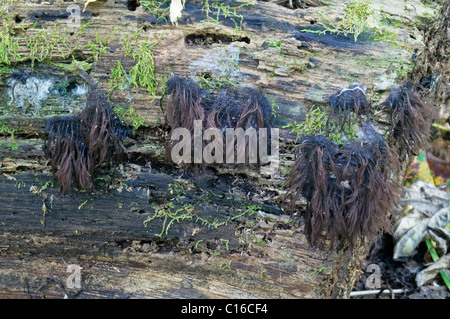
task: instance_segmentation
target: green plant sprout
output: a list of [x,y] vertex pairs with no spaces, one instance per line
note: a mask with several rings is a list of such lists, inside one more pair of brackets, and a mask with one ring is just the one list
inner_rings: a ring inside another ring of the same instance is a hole
[[[243,15],[237,13],[237,10],[246,6],[254,5],[254,3],[246,3],[236,6],[228,6],[221,3],[214,2],[210,4],[209,0],[205,0],[203,3],[203,9],[206,15],[206,19],[201,22],[213,22],[219,24],[220,22],[220,14],[222,13],[225,19],[229,18],[233,22],[235,27],[235,31],[239,31],[241,28],[243,20]],[[215,17],[211,16],[215,13]]]
[[372,2],[365,0],[352,0],[346,4],[344,10],[344,15],[338,24],[334,23],[320,11],[319,14],[327,23],[318,22],[318,24],[324,28],[323,30],[317,30],[303,29],[302,32],[307,32],[321,34],[326,34],[327,32],[337,34],[342,34],[346,36],[349,34],[353,34],[354,41],[356,42],[359,36],[367,29],[374,31],[376,35],[372,35],[372,38],[377,41],[385,41],[393,44],[397,47],[397,34],[384,28],[377,27],[374,22],[374,10],[372,7]]
[[352,0],[347,3],[344,9],[344,15],[340,23],[336,25],[320,11],[319,14],[328,24],[326,25],[321,22],[317,23],[322,26],[325,30],[313,30],[303,29],[303,31],[321,34],[325,34],[326,32],[339,34],[343,33],[346,37],[348,33],[349,34],[353,34],[354,40],[356,43],[358,37],[365,29],[368,24],[372,18],[374,11],[371,7],[372,4],[371,1],[366,1]]
[[35,61],[41,62],[45,60],[51,60],[56,52],[62,55],[62,59],[67,59],[70,55],[72,50],[70,48],[67,37],[67,32],[65,28],[61,33],[56,28],[54,24],[53,31],[49,31],[43,28],[38,32],[36,36],[29,38],[26,45],[30,49],[29,56],[24,59],[31,59],[33,65]]
[[345,139],[351,141],[357,136],[353,125],[345,125],[341,127],[334,121],[329,120],[327,113],[319,107],[313,105],[308,113],[307,113],[304,122],[298,123],[295,121],[282,127],[291,129],[290,133],[296,133],[296,143],[302,135],[320,135],[327,136],[329,139],[338,144],[342,144]]
[[12,26],[12,19],[8,13],[7,9],[0,9],[0,65],[3,64],[7,66],[11,65],[11,59],[20,60],[20,56],[19,52],[20,48],[18,41],[14,36],[15,34],[14,30]]
[[119,61],[118,59],[112,69],[111,67],[109,86],[110,84],[110,91],[113,91],[115,88],[124,89],[127,82],[127,74],[120,60]]
[[156,45],[157,43],[150,45],[147,43],[142,43],[137,50],[132,52],[133,59],[135,64],[129,73],[131,83],[136,86],[141,86],[145,87],[150,94],[154,97],[156,97],[158,85],[158,81],[155,72],[155,63],[153,54],[152,50]]
[[174,207],[171,201],[166,209],[158,209],[153,216],[149,217],[143,222],[145,227],[154,220],[158,218],[162,218],[163,220],[162,231],[158,234],[154,234],[158,237],[161,238],[164,234],[167,235],[170,228],[174,222],[178,222],[186,220],[190,221],[194,219],[193,211],[194,207],[190,204],[186,204],[172,212],[172,210]]
[[165,8],[160,8],[165,4],[166,4],[167,0],[160,1],[154,0],[140,0],[140,4],[144,7],[152,14],[158,19],[156,20],[162,19],[166,22],[168,21],[167,20],[164,15],[170,10],[170,5]]
[[78,210],[81,210],[88,202],[88,200],[86,200],[78,206]]
[[301,135],[325,135],[326,125],[328,118],[326,112],[322,111],[320,107],[313,105],[308,113],[307,113],[303,122],[298,124],[296,121],[285,126],[282,128],[290,128],[292,129],[290,133],[296,133],[297,135],[296,141],[298,141]]
[[136,135],[136,133],[140,127],[148,127],[148,125],[144,123],[146,122],[145,121],[144,117],[139,116],[136,114],[136,110],[132,107],[125,108],[121,107],[114,107],[114,110],[118,117],[127,124],[132,126],[132,133]]
[[[95,41],[90,40],[85,44],[74,44],[75,42],[69,40],[67,28],[59,29],[56,24],[51,28],[43,28],[32,32],[28,32],[24,35],[19,35],[14,31],[18,28],[25,30],[24,26],[20,24],[17,27],[13,18],[14,13],[10,14],[6,9],[0,9],[0,67],[10,65],[11,61],[20,62],[31,60],[33,68],[35,62],[51,61],[57,53],[59,59],[66,60],[71,57],[75,61],[74,54],[75,50],[84,50],[91,51],[92,55],[86,61],[98,61],[99,57],[108,50],[107,42],[108,36],[103,42],[100,38],[98,31],[96,33],[96,37]],[[24,42],[29,51],[26,55],[20,54],[20,42]],[[75,38],[79,37],[92,22],[88,22],[80,28],[79,32],[75,36]],[[31,30],[35,28],[36,22],[31,26],[27,26],[26,29]]]
[[277,113],[280,108],[278,104],[277,104],[275,99],[273,99],[271,100],[272,110],[272,117],[275,118],[277,117]]
[[240,218],[244,216],[252,216],[258,212],[260,209],[261,211],[262,206],[261,204],[245,203],[244,203],[241,205],[245,208],[246,208],[243,212],[230,218],[232,220],[234,220]]
[[[222,226],[227,226],[229,221],[232,221],[245,216],[251,216],[257,213],[262,207],[260,204],[248,203],[240,203],[245,208],[242,213],[232,216],[227,217],[225,220],[220,220],[211,216],[204,218],[194,212],[195,206],[190,203],[185,203],[176,209],[174,203],[181,203],[181,195],[184,193],[182,185],[176,184],[169,184],[169,190],[170,194],[175,196],[171,201],[162,208],[155,206],[155,213],[147,218],[143,223],[146,228],[149,223],[157,219],[163,219],[162,228],[159,234],[154,235],[161,238],[163,235],[167,235],[169,230],[174,222],[181,223],[179,222],[186,221],[199,223],[203,226],[215,230]],[[228,245],[229,241],[225,239],[220,239],[225,245],[227,250],[229,249]]]
[[124,39],[123,44],[123,48],[125,56],[125,57],[133,55],[132,54],[133,50],[133,46],[131,44],[131,39],[127,34]]
[[16,180],[15,187],[18,189],[22,188],[26,186],[26,183],[22,181],[23,182],[17,182]]
[[109,48],[107,45],[109,37],[109,36],[106,37],[104,43],[100,38],[100,36],[97,29],[96,31],[96,37],[95,42],[91,40],[89,40],[85,47],[92,52],[92,58],[94,62],[97,62],[102,54],[106,53]]
[[280,40],[268,40],[264,43],[266,43],[268,47],[272,47],[275,48],[279,56],[283,58],[284,61],[284,53],[281,47],[282,45],[282,41]]
[[224,85],[228,85],[233,87],[237,87],[239,85],[230,80],[229,76],[225,74],[221,74],[214,78],[210,76],[206,75],[201,75],[196,77],[197,80],[199,85],[202,89],[209,90],[220,90]]
[[123,67],[116,62],[116,64],[111,71],[113,82],[109,84],[114,84],[115,82],[124,83],[127,81],[135,87],[141,86],[146,88],[147,90],[154,99],[159,94],[165,90],[165,83],[170,73],[170,69],[167,75],[157,76],[155,70],[155,62],[153,54],[153,50],[163,36],[163,33],[155,43],[151,44],[148,41],[141,43],[136,47],[132,45],[132,39],[134,43],[139,43],[140,34],[139,33],[143,27],[142,27],[136,30],[131,38],[127,35],[123,41],[123,48],[125,57],[130,56],[133,58],[134,65],[130,70],[127,75]]
[[12,143],[10,146],[13,151],[18,149],[18,147],[17,143],[15,139],[15,133],[20,130],[19,129],[13,128],[11,128],[7,125],[4,122],[0,121],[0,134],[9,134],[11,138],[12,142]]
[[348,33],[353,34],[355,43],[360,34],[363,32],[366,26],[374,12],[371,1],[363,1],[351,0],[346,6],[343,19],[342,20],[338,27],[338,33],[339,29],[346,36]]
[[169,184],[169,193],[172,195],[176,195],[175,201],[179,201],[181,197],[185,192],[186,190],[184,185],[180,183],[175,183],[173,184]]
[[94,23],[95,22],[90,21],[92,22],[88,22],[82,26],[81,27],[80,29],[75,36],[76,37],[77,37],[83,33],[86,28],[90,25]]
[[[57,29],[55,24],[51,32],[43,28],[34,36],[27,38],[27,46],[30,50],[28,57],[23,57],[21,61],[29,59],[34,63],[34,61],[43,62],[43,61],[52,60],[55,53],[59,53],[63,60],[67,59],[72,56],[73,60],[73,52],[79,49],[83,49],[91,51],[91,55],[85,62],[96,62],[99,60],[100,56],[107,52],[109,48],[107,44],[109,37],[108,35],[103,42],[100,38],[98,30],[96,30],[96,36],[95,41],[89,40],[86,44],[82,45],[80,44],[73,46],[72,45],[67,36],[67,29],[65,28],[61,31],[59,31]],[[78,37],[91,23],[86,23],[74,37]]]
[[266,270],[261,264],[260,270],[260,274],[259,272],[260,276],[259,275],[260,279],[263,279],[265,275],[266,271]]
[[373,40],[378,41],[383,41],[394,45],[395,48],[401,46],[398,42],[398,35],[396,32],[389,30],[385,28],[373,28],[374,34],[370,36]]
[[229,260],[225,260],[227,261],[222,261],[224,262],[220,265],[219,269],[222,270],[231,270],[231,262],[233,261]]
[[266,42],[269,47],[274,47],[278,49],[279,50],[281,50],[281,46],[282,42],[281,40],[276,41],[272,40],[267,40]]
[[229,251],[229,240],[221,238],[220,237],[220,241],[224,243],[225,245],[226,250]]
[[321,266],[320,268],[315,270],[308,275],[314,278],[314,279],[321,273],[325,270],[327,270],[325,269],[331,270],[332,268],[328,266]]
[[265,242],[255,234],[253,234],[253,235],[249,237],[249,241],[254,244],[259,246],[263,248],[265,247]]
[[36,194],[40,194],[43,191],[50,187],[54,187],[54,185],[52,181],[47,181],[40,189],[36,191]]
[[194,248],[196,250],[197,250],[200,243],[204,241],[203,240],[202,238],[201,240],[199,240],[195,243]]
[[[66,60],[72,58],[72,63],[76,61],[74,53],[79,50],[85,52],[89,50],[90,54],[83,62],[82,68],[85,69],[89,68],[88,64],[99,61],[100,57],[109,50],[108,44],[109,34],[103,41],[97,29],[95,33],[95,40],[90,40],[83,44],[77,44],[69,39],[67,29],[58,29],[56,24],[50,29],[43,28],[33,33],[28,33],[24,36],[18,36],[15,32],[16,26],[11,14],[5,9],[0,9],[0,73],[9,72],[6,68],[10,65],[12,61],[22,61],[32,60],[32,69],[35,61],[41,62],[46,61],[51,61],[57,54],[59,59]],[[144,86],[154,99],[162,89],[158,90],[160,80],[163,81],[167,76],[157,77],[155,73],[155,63],[152,50],[156,46],[158,42],[151,44],[147,42],[134,46],[130,43],[139,43],[140,29],[133,33],[133,37],[125,37],[123,44],[125,56],[132,56],[134,64],[127,77],[122,65],[117,62],[112,69],[112,74],[110,79],[110,83],[114,89],[116,85],[125,84],[124,76],[132,86]],[[20,50],[19,39],[26,43],[26,45],[29,50],[27,55],[21,55]],[[88,22],[81,27],[75,38],[79,37],[93,22]],[[58,65],[62,66],[62,62]]]

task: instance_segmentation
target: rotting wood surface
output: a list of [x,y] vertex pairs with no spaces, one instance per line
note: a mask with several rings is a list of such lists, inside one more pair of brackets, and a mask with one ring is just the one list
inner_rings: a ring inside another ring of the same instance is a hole
[[[315,269],[320,268],[323,256],[318,252],[310,251],[302,238],[301,232],[286,226],[287,218],[275,207],[263,207],[257,216],[232,219],[216,228],[202,226],[201,222],[187,221],[173,224],[168,233],[161,238],[154,236],[164,230],[161,219],[144,227],[143,221],[155,211],[149,202],[167,202],[172,198],[168,186],[178,182],[171,176],[164,174],[142,173],[138,177],[111,189],[99,186],[97,191],[90,195],[74,194],[63,197],[50,187],[39,192],[49,179],[41,175],[14,175],[15,180],[7,180],[2,176],[2,195],[3,211],[10,212],[2,216],[3,231],[1,236],[2,258],[1,265],[4,296],[29,297],[46,295],[45,291],[30,290],[31,296],[27,295],[23,280],[27,279],[29,283],[42,282],[46,274],[64,281],[67,264],[77,264],[83,267],[83,293],[78,297],[118,297],[128,295],[132,297],[205,297],[212,298],[221,297],[252,298],[256,297],[279,298],[300,297],[315,286],[318,279],[307,275]],[[228,193],[228,187],[213,186],[202,188],[187,182],[193,189],[185,191],[174,207],[194,202],[194,214],[206,219],[210,217],[222,222],[231,216],[236,216],[243,212],[242,203]],[[42,268],[31,271],[37,259],[42,264]],[[310,268],[299,271],[298,266],[305,262]]]
[[[153,97],[142,87],[113,91],[110,96],[113,106],[132,106],[150,127],[140,131],[130,147],[131,158],[113,166],[114,172],[99,174],[94,192],[89,194],[72,191],[66,197],[59,194],[44,155],[45,117],[75,112],[83,107],[83,96],[67,101],[51,91],[40,110],[8,107],[0,121],[20,129],[15,136],[17,150],[11,150],[12,139],[8,136],[0,141],[0,199],[2,215],[0,221],[0,296],[6,298],[61,298],[65,296],[76,298],[294,298],[343,297],[359,276],[360,262],[365,257],[364,244],[352,254],[343,251],[329,252],[308,247],[301,225],[294,225],[281,209],[285,173],[263,176],[253,167],[216,167],[215,174],[181,179],[179,171],[164,161],[161,143],[163,116],[159,103],[160,95]],[[356,43],[351,36],[321,35],[300,31],[319,22],[322,7],[292,10],[270,2],[257,2],[239,9],[244,18],[240,30],[236,31],[235,22],[222,16],[221,23],[206,22],[203,3],[189,0],[177,27],[152,15],[142,6],[133,12],[127,10],[126,1],[100,1],[89,5],[82,17],[82,25],[91,22],[80,37],[74,32],[67,35],[72,46],[99,38],[103,41],[108,37],[108,50],[92,63],[91,76],[108,92],[111,68],[118,59],[128,71],[133,63],[132,56],[125,56],[123,41],[140,29],[136,42],[158,43],[154,49],[156,73],[162,80],[170,71],[177,75],[218,77],[226,70],[229,80],[255,85],[280,107],[275,122],[277,127],[302,118],[305,110],[314,104],[325,104],[329,95],[358,81],[366,85],[373,103],[380,102],[387,74],[394,74],[410,56],[409,51],[363,37]],[[17,20],[29,27],[22,32],[36,35],[42,27],[60,31],[68,25],[67,1],[51,1],[46,4],[18,1],[8,7],[9,12],[17,12]],[[417,8],[414,13],[400,11],[405,2],[399,0],[383,10],[390,17],[402,22],[401,37],[413,47],[418,46],[408,35],[416,35],[411,20],[425,10],[418,1],[412,1]],[[143,222],[159,209],[185,209],[192,206],[194,215],[203,218],[173,222],[167,234],[163,233],[164,219],[156,219],[144,226]],[[63,78],[68,88],[85,83],[73,73],[50,66],[45,62],[35,64],[35,76]],[[70,263],[81,266],[82,289],[67,288],[67,267]],[[283,131],[281,162],[284,169],[292,160],[292,139]],[[50,60],[56,63],[69,62],[56,51]],[[93,52],[80,50],[75,54],[81,62]],[[19,70],[30,68],[30,62],[14,65]],[[29,49],[23,40],[20,51],[25,54]],[[337,15],[336,9],[331,9],[330,16]]]

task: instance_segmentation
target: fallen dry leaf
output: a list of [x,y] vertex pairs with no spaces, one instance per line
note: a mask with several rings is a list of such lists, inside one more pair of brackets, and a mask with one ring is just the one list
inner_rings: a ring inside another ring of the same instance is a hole
[[446,253],[450,236],[450,232],[445,229],[450,220],[450,194],[438,189],[432,184],[419,181],[409,187],[405,187],[404,194],[399,204],[399,208],[396,212],[396,218],[397,222],[394,228],[394,237],[395,243],[393,260],[401,260],[413,255],[418,245],[424,240],[429,238],[436,242],[436,250],[442,254]]
[[434,184],[439,188],[443,187],[442,188],[446,187],[448,192],[450,192],[450,187],[447,186],[450,184],[450,162],[443,161],[435,156],[429,152],[427,152],[427,160],[434,180]]
[[433,263],[429,266],[423,270],[419,272],[416,276],[416,280],[417,286],[421,287],[422,286],[431,281],[437,276],[438,276],[441,269],[449,269],[450,267],[450,255],[446,255],[446,256],[441,257],[437,262]]

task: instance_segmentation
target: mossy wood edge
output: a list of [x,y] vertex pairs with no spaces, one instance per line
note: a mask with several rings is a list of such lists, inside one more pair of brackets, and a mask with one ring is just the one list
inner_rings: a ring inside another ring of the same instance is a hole
[[[109,173],[97,176],[95,190],[89,194],[73,191],[65,196],[59,194],[43,151],[46,135],[45,118],[54,115],[51,110],[44,116],[28,116],[18,109],[18,113],[0,118],[6,125],[19,129],[12,140],[11,135],[0,138],[0,200],[2,204],[0,220],[0,297],[37,298],[159,298],[341,298],[347,295],[358,278],[367,243],[361,243],[350,253],[345,248],[330,252],[309,247],[301,225],[294,225],[281,209],[284,182],[283,167],[288,167],[294,158],[291,150],[295,137],[282,133],[281,176],[261,176],[259,169],[218,167],[216,175],[181,180],[164,160],[161,138],[164,117],[159,104],[160,95],[151,95],[143,86],[123,91],[116,89],[109,95],[113,106],[132,106],[148,126],[137,133],[137,143],[130,147],[131,160],[117,163]],[[411,52],[401,47],[394,50],[391,44],[363,39],[355,43],[352,36],[318,35],[298,31],[319,20],[322,7],[293,10],[268,2],[256,2],[240,9],[245,18],[240,31],[229,18],[221,23],[205,22],[201,2],[189,2],[177,27],[156,18],[141,6],[134,13],[127,10],[126,1],[90,3],[81,24],[90,23],[76,41],[108,37],[108,49],[93,62],[90,74],[105,92],[109,90],[110,72],[119,59],[127,72],[133,64],[132,56],[125,57],[123,41],[139,30],[139,43],[146,41],[154,45],[155,74],[162,83],[170,71],[178,75],[216,77],[225,62],[230,69],[229,79],[256,85],[268,98],[279,106],[275,123],[278,128],[295,120],[299,121],[313,104],[326,105],[327,96],[358,81],[367,87],[376,104],[387,91],[374,90],[385,80],[382,75],[408,66]],[[7,7],[25,25],[39,24],[22,32],[33,34],[43,27],[61,30],[67,26],[67,1],[54,1],[47,5],[17,1]],[[416,32],[410,20],[425,10],[419,1],[408,1],[407,5],[415,5],[416,11],[395,13],[406,4],[400,0],[385,8],[388,15],[406,23],[400,27],[407,45],[418,46],[407,36]],[[172,223],[166,234],[162,217],[144,226],[144,221],[161,209],[185,209],[193,206],[192,214]],[[67,268],[72,263],[82,267],[82,289],[72,289],[66,286]],[[60,108],[61,101],[54,97],[46,102],[60,114],[68,111]],[[56,63],[66,62],[56,53],[51,59]],[[13,68],[27,69],[30,64],[13,64]],[[48,67],[51,75],[59,74],[53,65]],[[29,48],[21,42],[21,51],[24,55]],[[177,192],[173,185],[182,185],[182,193]],[[83,108],[82,100],[72,108]],[[35,64],[45,69],[48,62]],[[332,8],[329,16],[340,14]],[[381,120],[378,129],[386,129]],[[85,56],[93,52],[80,52]]]

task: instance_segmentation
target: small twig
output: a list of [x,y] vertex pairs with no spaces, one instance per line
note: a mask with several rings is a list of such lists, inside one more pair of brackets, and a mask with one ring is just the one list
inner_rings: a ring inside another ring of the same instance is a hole
[[390,288],[383,288],[383,290],[371,290],[357,291],[353,291],[348,295],[351,297],[362,296],[378,294],[389,294],[387,293],[393,294],[404,293],[408,291],[405,289],[395,289],[387,290]]
[[385,290],[388,290],[391,295],[391,299],[394,299],[394,294],[392,288],[387,284],[386,286],[382,287],[381,288],[379,292],[376,296],[377,300],[378,299],[381,297],[382,293],[384,293]]

